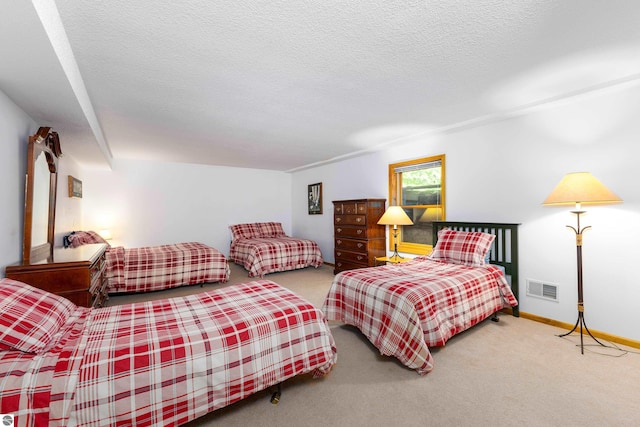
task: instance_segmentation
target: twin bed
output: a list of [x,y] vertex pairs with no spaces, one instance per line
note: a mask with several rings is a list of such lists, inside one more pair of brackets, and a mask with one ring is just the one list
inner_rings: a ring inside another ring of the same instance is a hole
[[257,281],[182,297],[94,309],[79,307],[63,298],[10,279],[1,279],[0,288],[0,413],[14,416],[15,426],[42,425],[103,425],[174,426],[182,424],[298,375],[305,374],[318,377],[328,374],[336,361],[336,349],[330,330],[322,313],[306,300],[270,281]]
[[335,276],[321,310],[292,292],[264,279],[182,297],[94,309],[78,307],[61,297],[6,278],[0,281],[0,413],[16,416],[15,425],[88,425],[103,424],[180,425],[298,375],[307,374],[317,378],[328,374],[337,360],[337,351],[327,320],[333,320],[356,326],[385,355],[393,356],[422,375],[434,369],[429,347],[444,345],[449,338],[508,307],[517,317],[518,262],[517,225],[509,224],[435,222],[436,247],[431,255],[400,264],[345,271]]
[[269,273],[294,270],[312,266],[317,268],[324,262],[318,245],[315,241],[287,236],[282,227],[281,223],[273,222],[256,223],[236,224],[229,227],[231,232],[230,260],[243,266],[248,272],[249,277],[262,277]]
[[396,357],[401,363],[423,375],[431,371],[435,365],[429,347],[444,345],[453,335],[468,329],[505,308],[510,308],[517,317],[517,256],[517,224],[439,222],[434,224],[434,240],[436,244],[431,255],[419,257],[405,263],[345,271],[336,275],[322,308],[328,320],[335,320],[357,327],[383,355]]
[[134,248],[125,248],[121,246],[112,247],[97,233],[93,231],[78,231],[64,237],[65,245],[72,247],[95,243],[104,243],[108,245],[106,255],[106,271],[109,293],[132,293],[156,291],[181,286],[220,282],[227,282],[231,273],[225,256],[218,250],[198,242],[187,242],[174,244]]

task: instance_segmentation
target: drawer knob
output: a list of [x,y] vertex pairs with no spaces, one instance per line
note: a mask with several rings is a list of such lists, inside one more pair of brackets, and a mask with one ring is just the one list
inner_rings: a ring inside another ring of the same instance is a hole
[[363,230],[357,230],[357,234],[362,234],[363,232]]
[[357,258],[360,262],[363,258],[362,256],[358,256]]
[[359,242],[357,245],[359,249],[360,247],[360,249],[364,247],[364,244],[363,244]]
[[341,220],[342,219],[338,217],[337,219],[336,217],[336,222],[340,222]]
[[359,223],[362,222],[362,218],[357,218],[356,221],[357,222]]

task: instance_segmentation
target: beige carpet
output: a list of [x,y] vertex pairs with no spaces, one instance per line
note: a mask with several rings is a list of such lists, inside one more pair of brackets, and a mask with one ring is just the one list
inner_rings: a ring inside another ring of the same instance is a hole
[[[486,321],[450,340],[444,348],[432,349],[436,368],[426,376],[420,376],[391,358],[384,357],[354,328],[330,322],[338,350],[338,362],[329,376],[316,380],[304,376],[285,382],[280,403],[274,406],[269,400],[273,389],[258,393],[245,400],[207,415],[189,424],[195,426],[514,426],[640,426],[640,354],[589,346],[583,356],[577,346],[580,337],[575,336],[565,339],[557,337],[563,330],[528,320],[500,314],[500,323]],[[324,266],[291,272],[270,274],[266,278],[289,288],[320,307],[333,278],[332,267]],[[177,295],[216,288],[223,285],[210,284],[202,287],[189,287],[143,295],[111,297],[110,305],[137,300]],[[250,281],[245,271],[233,264],[230,284]]]

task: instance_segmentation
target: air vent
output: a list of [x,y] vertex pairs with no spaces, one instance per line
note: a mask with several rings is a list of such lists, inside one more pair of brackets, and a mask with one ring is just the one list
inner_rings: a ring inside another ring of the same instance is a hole
[[535,280],[527,279],[527,295],[547,300],[558,302],[558,285]]

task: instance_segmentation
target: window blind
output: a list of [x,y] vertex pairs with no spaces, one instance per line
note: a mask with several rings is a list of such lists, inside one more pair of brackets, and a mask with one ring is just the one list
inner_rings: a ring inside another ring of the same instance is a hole
[[443,161],[439,160],[434,161],[408,165],[404,166],[400,166],[394,167],[394,173],[402,173],[407,172],[424,169],[434,168],[441,167]]

